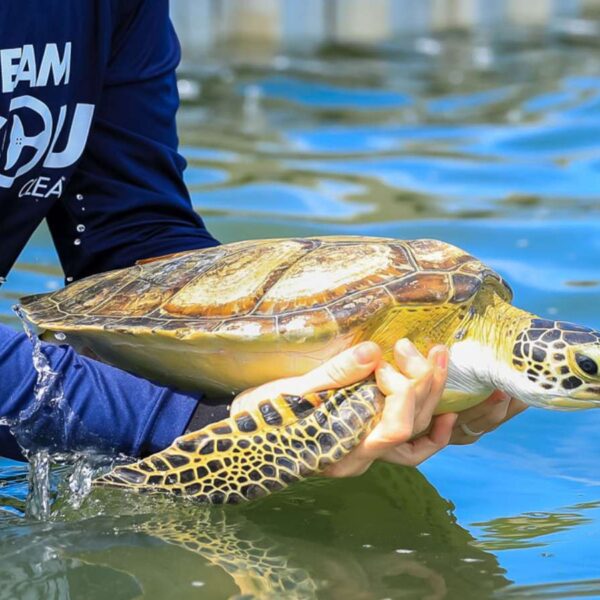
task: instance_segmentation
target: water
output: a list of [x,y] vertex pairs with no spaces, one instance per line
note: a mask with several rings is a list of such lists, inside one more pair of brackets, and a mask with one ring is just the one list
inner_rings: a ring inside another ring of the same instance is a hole
[[[514,286],[517,304],[537,313],[600,328],[600,58],[594,41],[514,31],[502,38],[455,36],[409,40],[376,49],[326,48],[321,54],[261,58],[258,51],[248,53],[244,63],[215,59],[183,68],[180,75],[184,103],[180,116],[181,142],[189,164],[187,178],[194,204],[222,242],[253,237],[346,233],[402,237],[435,237],[462,246],[493,266]],[[227,598],[246,593],[262,598],[424,599],[429,598],[600,598],[600,557],[596,549],[600,526],[600,412],[556,413],[532,408],[475,445],[449,448],[415,471],[378,465],[361,478],[339,481],[315,480],[243,508],[212,510],[112,491],[87,497],[90,467],[84,458],[46,472],[51,484],[48,501],[38,513],[27,508],[27,470],[19,463],[0,462],[0,599]],[[46,229],[39,229],[0,292],[0,320],[19,326],[10,307],[20,295],[56,289],[63,279]]]

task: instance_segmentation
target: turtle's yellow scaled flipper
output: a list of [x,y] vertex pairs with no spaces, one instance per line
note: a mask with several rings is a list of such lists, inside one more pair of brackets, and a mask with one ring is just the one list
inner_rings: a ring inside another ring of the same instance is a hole
[[133,464],[116,467],[112,472],[97,479],[94,484],[132,488],[150,492],[167,492],[214,504],[235,503],[260,497],[281,489],[298,480],[317,473],[344,457],[364,436],[378,420],[383,404],[383,398],[374,382],[366,381],[347,388],[299,397],[295,396],[281,396],[271,401],[263,401],[253,412],[243,412],[177,439],[169,448]]

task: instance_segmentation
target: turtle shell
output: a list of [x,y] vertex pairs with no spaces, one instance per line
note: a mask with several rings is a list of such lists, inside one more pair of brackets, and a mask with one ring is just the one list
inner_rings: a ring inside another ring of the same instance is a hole
[[[357,339],[356,331],[365,329],[374,318],[394,306],[444,305],[448,310],[472,300],[484,284],[493,283],[503,297],[510,301],[511,292],[498,275],[469,254],[449,244],[434,240],[405,241],[382,238],[333,236],[298,239],[280,239],[245,241],[138,262],[135,266],[89,277],[53,293],[23,298],[22,305],[27,317],[41,329],[64,332],[76,347],[83,343],[95,353],[106,358],[107,334],[116,333],[128,336],[115,342],[127,345],[126,354],[136,346],[135,337],[145,336],[144,344],[164,353],[171,350],[157,341],[169,338],[191,342],[201,340],[207,352],[239,352],[240,348],[226,344],[232,342],[256,344],[266,351],[287,352],[281,345],[271,348],[276,340],[303,342],[327,339],[346,340],[341,344],[329,344],[327,353],[315,353],[315,362]],[[295,371],[291,366],[278,376]]]

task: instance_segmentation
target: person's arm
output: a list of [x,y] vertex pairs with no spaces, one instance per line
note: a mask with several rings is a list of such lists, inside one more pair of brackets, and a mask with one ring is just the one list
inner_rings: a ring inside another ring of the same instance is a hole
[[68,281],[108,270],[132,265],[136,260],[164,255],[185,250],[217,245],[218,241],[208,232],[200,216],[194,211],[182,176],[186,162],[179,153],[175,117],[179,104],[175,71],[180,58],[179,45],[169,17],[167,0],[123,0],[115,3],[115,25],[112,34],[112,52],[103,75],[101,96],[95,108],[94,118],[85,150],[65,193],[49,214],[48,223]]
[[[109,453],[120,452],[133,457],[142,456],[162,449],[187,430],[191,420],[199,427],[228,416],[228,407],[224,405],[209,406],[201,395],[180,394],[115,368],[81,356],[68,347],[42,343],[42,352],[50,367],[57,374],[45,382],[50,389],[40,398],[36,398],[36,384],[38,376],[33,363],[32,343],[25,335],[0,324],[0,414],[7,425],[0,425],[0,454],[13,458],[22,458],[20,446],[28,450],[44,447],[54,451],[72,451],[80,449],[92,449]],[[60,392],[63,398],[57,403],[57,396]]]

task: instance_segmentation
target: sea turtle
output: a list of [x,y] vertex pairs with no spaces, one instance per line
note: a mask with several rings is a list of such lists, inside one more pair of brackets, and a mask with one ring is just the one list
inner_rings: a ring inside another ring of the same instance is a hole
[[[39,329],[105,361],[158,381],[186,390],[197,389],[233,393],[274,379],[304,373],[339,351],[365,339],[379,343],[388,357],[397,338],[409,337],[422,352],[441,342],[450,346],[449,383],[436,412],[459,411],[478,403],[496,387],[533,405],[555,408],[583,408],[600,405],[600,333],[585,327],[541,318],[511,306],[512,292],[499,275],[463,250],[441,241],[338,236],[246,241],[140,261],[133,267],[89,277],[53,293],[22,299],[24,313]],[[118,467],[97,483],[151,490],[167,490],[209,502],[234,502],[262,495],[323,469],[349,452],[377,420],[383,400],[372,379],[344,389],[299,397],[283,396],[262,402],[255,411],[245,412],[177,439],[168,449],[136,463]]]

